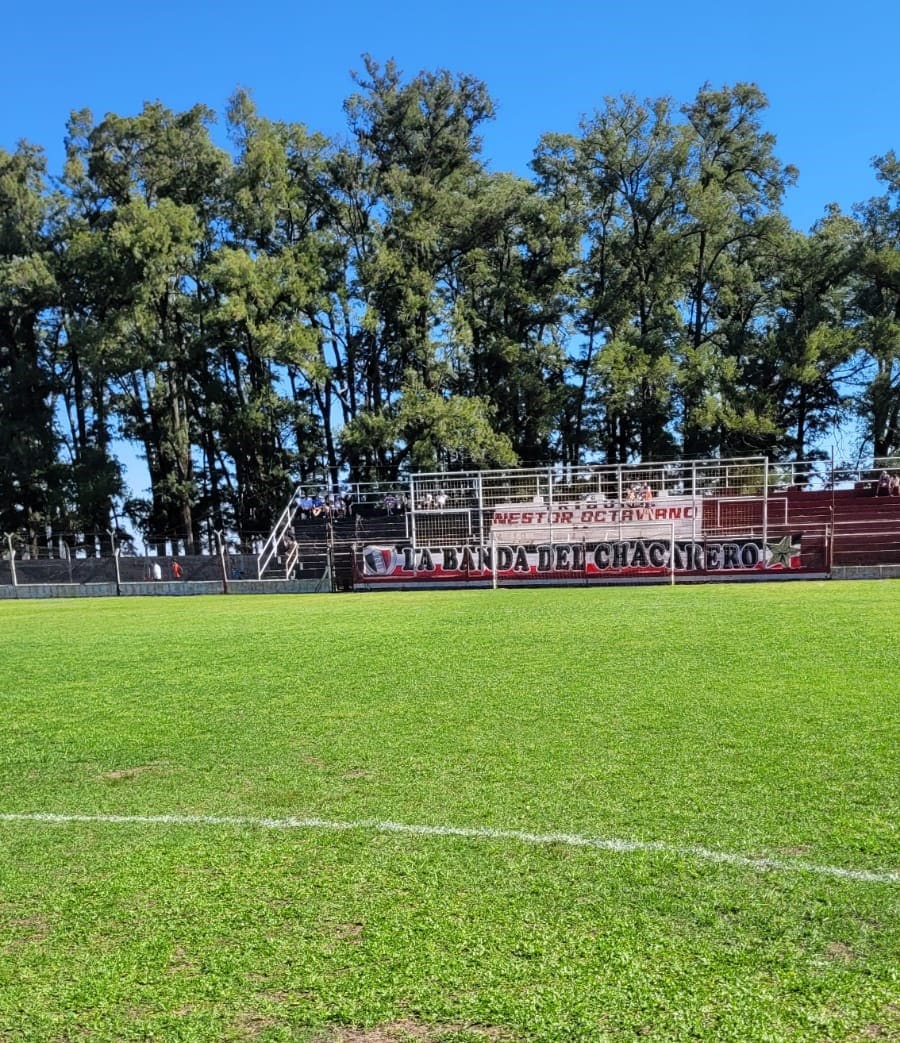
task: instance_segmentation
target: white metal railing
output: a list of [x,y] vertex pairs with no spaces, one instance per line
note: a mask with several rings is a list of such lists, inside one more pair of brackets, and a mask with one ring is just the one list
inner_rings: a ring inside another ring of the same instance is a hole
[[900,455],[850,463],[837,462],[831,459],[776,462],[769,464],[770,488],[798,488],[810,491],[851,488],[859,483],[877,481],[884,471],[891,476],[900,474]]
[[257,576],[261,579],[272,560],[278,552],[278,548],[291,525],[298,506],[299,499],[302,494],[302,487],[298,485],[291,496],[290,501],[279,517],[257,557]]
[[300,548],[296,541],[288,552],[285,559],[285,578],[288,579],[292,578],[293,572],[298,560]]

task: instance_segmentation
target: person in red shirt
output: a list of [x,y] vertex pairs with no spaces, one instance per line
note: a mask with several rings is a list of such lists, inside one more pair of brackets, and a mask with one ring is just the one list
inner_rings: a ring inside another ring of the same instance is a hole
[[177,580],[181,579],[183,574],[183,570],[179,562],[173,559],[171,567],[173,579]]

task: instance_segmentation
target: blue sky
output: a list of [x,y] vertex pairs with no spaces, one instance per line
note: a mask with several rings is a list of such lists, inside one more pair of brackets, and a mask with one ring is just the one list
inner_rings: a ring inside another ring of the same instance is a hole
[[[454,4],[319,2],[237,4],[235,0],[143,3],[51,0],[40,5],[9,4],[3,14],[4,59],[0,67],[0,147],[11,150],[21,137],[46,148],[51,173],[61,172],[66,118],[72,109],[89,107],[96,116],[137,113],[146,99],[180,110],[200,101],[221,113],[236,85],[251,89],[263,116],[298,121],[329,135],[346,133],[342,102],[354,89],[349,71],[361,68],[364,51],[383,62],[392,56],[406,73],[442,68],[481,77],[497,103],[498,116],[485,133],[485,154],[494,170],[509,169],[524,174],[539,136],[546,131],[575,131],[582,116],[591,114],[608,95],[669,96],[679,105],[692,99],[702,84],[758,83],[771,101],[765,128],[776,135],[779,158],[800,168],[799,181],[786,197],[785,210],[796,227],[807,231],[832,201],[846,208],[881,191],[870,166],[872,157],[899,148],[900,72],[896,51],[900,30],[900,7],[895,0],[860,0],[839,8],[806,0],[729,4],[648,0],[640,5],[604,0],[561,0],[554,4],[525,0],[458,0]],[[131,485],[140,491],[146,471],[132,447],[121,447]]]
[[832,200],[845,208],[880,191],[869,164],[873,156],[900,147],[898,140],[900,5],[890,0],[861,0],[841,6],[797,0],[732,4],[648,1],[639,5],[603,0],[561,0],[554,4],[525,0],[459,0],[454,4],[319,2],[237,4],[234,0],[142,3],[50,0],[40,5],[10,4],[3,16],[4,60],[0,68],[0,147],[11,149],[21,137],[46,147],[52,173],[61,168],[65,122],[70,110],[88,106],[98,118],[110,111],[123,115],[137,113],[144,100],[158,100],[177,110],[201,101],[221,113],[237,84],[252,90],[263,116],[299,121],[331,135],[345,132],[342,102],[353,89],[349,70],[362,68],[360,54],[368,52],[381,61],[393,57],[407,74],[440,67],[482,78],[498,104],[498,117],[485,134],[485,152],[493,168],[524,172],[542,131],[571,131],[609,95],[670,96],[679,104],[691,100],[703,83],[757,82],[771,101],[766,127],[777,135],[779,158],[800,168],[799,182],[786,199],[786,211],[796,227],[807,230]]

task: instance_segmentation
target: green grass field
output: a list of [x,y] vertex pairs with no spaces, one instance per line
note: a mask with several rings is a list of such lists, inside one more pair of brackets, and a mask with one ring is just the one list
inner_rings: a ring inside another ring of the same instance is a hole
[[328,1041],[819,1041],[900,1039],[900,844],[897,819],[900,677],[900,585],[865,582],[308,596],[0,602],[0,1041]]

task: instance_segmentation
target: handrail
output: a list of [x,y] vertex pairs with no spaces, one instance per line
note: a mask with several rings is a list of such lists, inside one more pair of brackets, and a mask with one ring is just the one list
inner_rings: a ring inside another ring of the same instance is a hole
[[276,522],[270,534],[257,557],[257,577],[261,579],[266,569],[277,552],[282,539],[292,523],[298,504],[298,500],[302,492],[302,487],[298,485],[291,496],[288,504]]

